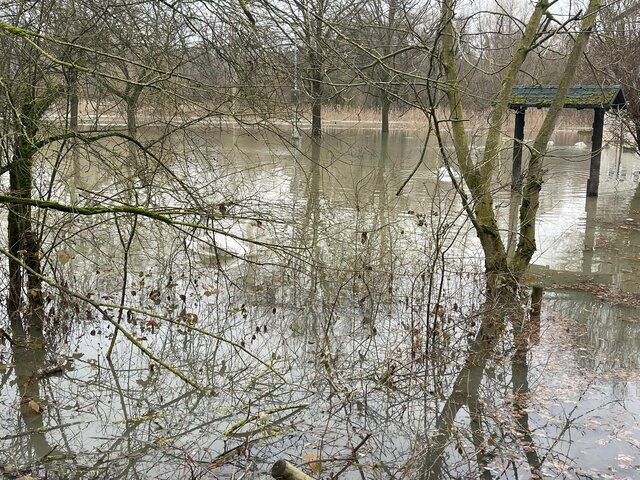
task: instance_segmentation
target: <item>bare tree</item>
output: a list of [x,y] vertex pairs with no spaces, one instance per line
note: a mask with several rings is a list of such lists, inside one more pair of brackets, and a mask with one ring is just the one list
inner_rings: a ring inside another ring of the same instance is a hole
[[637,26],[640,15],[640,3],[636,0],[628,0],[620,2],[612,2],[604,8],[601,17],[598,35],[592,49],[594,54],[591,60],[596,69],[603,72],[606,81],[622,84],[629,106],[627,112],[621,112],[621,117],[628,133],[633,140],[636,149],[640,151],[640,67],[634,59],[640,50],[640,33]]
[[389,132],[389,113],[392,104],[398,100],[405,101],[410,99],[407,83],[407,77],[400,72],[409,72],[413,62],[412,55],[420,55],[416,36],[429,8],[429,4],[420,4],[415,2],[394,0],[386,1],[375,0],[363,3],[359,21],[361,25],[361,45],[367,49],[367,54],[361,54],[352,60],[351,67],[356,71],[362,71],[359,77],[364,77],[365,83],[374,82],[371,89],[378,102],[381,115],[381,131],[385,133]]
[[[35,6],[16,1],[0,18],[1,47],[10,60],[2,65],[3,161],[0,174],[9,176],[9,190],[0,199],[7,209],[8,245],[1,250],[9,265],[8,309],[13,323],[27,323],[40,330],[44,317],[44,298],[51,287],[64,296],[81,297],[135,343],[121,324],[127,295],[129,251],[141,238],[137,231],[139,217],[171,230],[205,238],[226,233],[221,221],[232,216],[224,202],[234,202],[205,175],[191,177],[195,158],[210,166],[212,159],[198,144],[199,129],[187,132],[188,127],[208,128],[210,119],[230,113],[219,110],[216,98],[225,98],[226,85],[211,84],[188,76],[187,70],[211,43],[202,43],[195,49],[187,40],[197,31],[189,16],[173,7],[160,8],[158,3],[141,3],[138,10],[129,10],[129,4],[98,6],[90,3],[76,9],[63,2],[39,2]],[[108,315],[100,306],[55,280],[55,248],[82,230],[97,246],[103,233],[90,222],[81,227],[77,217],[96,217],[105,217],[119,235],[122,249],[112,259],[122,262],[123,275],[120,288],[120,307],[116,316]],[[89,170],[100,171],[109,181],[103,184],[84,185],[82,197],[70,205],[64,192],[67,185],[62,173],[66,167],[71,147]],[[114,99],[123,99],[126,108],[124,129],[118,116],[98,101],[106,84]],[[133,156],[145,159],[151,174],[134,181],[125,174]],[[153,107],[152,127],[140,136],[138,114],[140,106]],[[79,109],[86,124],[79,127]],[[138,35],[138,28],[145,30],[145,35]],[[154,355],[138,344],[145,354]],[[208,174],[214,168],[202,168]],[[160,360],[168,369],[180,374]],[[109,18],[107,32],[103,27]]]
[[[542,0],[537,3],[527,23],[517,47],[504,74],[500,89],[495,98],[495,104],[488,120],[488,130],[484,153],[476,164],[472,158],[465,130],[464,100],[460,93],[456,57],[456,31],[454,27],[455,3],[451,1],[444,1],[442,13],[442,58],[446,81],[445,91],[449,106],[452,137],[456,161],[470,195],[460,188],[465,209],[476,230],[484,251],[487,280],[487,293],[489,298],[501,291],[503,286],[516,284],[526,270],[535,250],[535,230],[540,190],[544,181],[542,165],[548,142],[553,130],[576,71],[578,63],[594,25],[600,2],[593,0],[585,12],[573,46],[567,58],[556,96],[535,139],[520,208],[520,225],[518,246],[513,261],[508,260],[493,206],[492,177],[495,171],[501,148],[500,138],[508,109],[508,101],[519,72],[527,56],[550,33],[538,31],[550,5],[549,1]],[[441,148],[446,156],[443,140],[440,135]]]

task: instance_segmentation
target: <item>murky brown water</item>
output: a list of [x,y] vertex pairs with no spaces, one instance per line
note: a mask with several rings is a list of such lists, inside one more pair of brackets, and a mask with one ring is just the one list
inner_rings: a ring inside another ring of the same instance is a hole
[[[285,457],[316,476],[348,478],[528,478],[532,468],[551,478],[640,478],[640,317],[637,310],[640,257],[640,159],[611,147],[603,153],[600,198],[585,202],[588,151],[572,147],[581,137],[560,132],[548,163],[549,179],[544,187],[536,263],[546,282],[574,288],[545,291],[541,321],[527,326],[526,342],[516,347],[509,331],[492,354],[478,357],[483,366],[464,364],[474,345],[482,279],[479,247],[433,151],[399,197],[396,193],[419,159],[423,139],[407,134],[390,135],[386,147],[375,133],[338,131],[326,135],[321,152],[304,143],[300,151],[272,136],[211,132],[191,138],[169,168],[212,208],[225,201],[224,219],[185,215],[180,229],[161,227],[140,219],[129,254],[127,281],[123,288],[123,248],[116,225],[126,241],[133,219],[58,218],[48,238],[57,280],[104,304],[107,312],[117,319],[122,291],[129,309],[122,312],[122,324],[156,359],[150,360],[120,334],[110,362],[104,357],[114,328],[82,300],[53,296],[47,308],[51,320],[44,350],[33,337],[27,346],[1,346],[0,465],[6,477],[119,478],[266,478],[272,462]],[[73,185],[83,198],[102,198],[122,189],[108,170],[81,157]],[[152,205],[181,205],[173,179],[160,174],[137,185],[137,201]],[[158,360],[172,366],[201,388],[194,388],[159,366]],[[499,192],[496,203],[503,201],[504,228],[508,228],[508,195]],[[232,234],[198,230],[194,225],[201,222]],[[496,181],[509,184],[506,162]],[[63,199],[69,192],[62,186],[57,194]]]

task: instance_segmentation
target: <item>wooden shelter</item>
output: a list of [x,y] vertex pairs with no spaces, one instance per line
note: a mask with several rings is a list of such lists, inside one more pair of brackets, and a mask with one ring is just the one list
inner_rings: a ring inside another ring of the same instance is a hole
[[[604,115],[607,110],[626,108],[626,101],[620,85],[597,85],[595,86],[577,86],[571,88],[565,100],[564,108],[585,109],[594,109],[590,175],[587,185],[587,196],[598,196],[599,177],[604,121]],[[526,108],[546,108],[550,106],[556,96],[557,86],[517,86],[512,89],[508,107],[516,111],[513,154],[512,189],[520,191],[521,187],[521,170]]]

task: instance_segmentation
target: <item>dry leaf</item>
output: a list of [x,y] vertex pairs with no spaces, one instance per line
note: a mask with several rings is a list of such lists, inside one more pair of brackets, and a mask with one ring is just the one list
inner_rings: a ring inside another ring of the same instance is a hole
[[28,405],[35,413],[40,414],[42,411],[42,405],[35,400],[33,399],[31,399],[28,403]]
[[58,252],[58,260],[62,266],[63,265],[64,265],[70,261],[71,257],[70,255],[63,250],[63,251]]
[[309,467],[314,473],[319,474],[322,472],[322,462],[318,460],[316,454],[310,452],[306,454],[305,454],[303,458],[309,465]]

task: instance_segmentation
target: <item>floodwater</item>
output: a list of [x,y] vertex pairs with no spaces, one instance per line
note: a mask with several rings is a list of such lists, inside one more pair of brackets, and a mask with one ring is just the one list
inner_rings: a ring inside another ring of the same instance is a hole
[[[476,238],[433,148],[427,148],[424,162],[398,195],[420,158],[424,139],[413,133],[391,134],[386,142],[373,132],[334,131],[327,134],[320,149],[304,141],[300,150],[272,134],[236,131],[232,133],[202,132],[177,145],[162,146],[176,153],[161,169],[115,174],[117,161],[98,162],[106,153],[85,150],[52,182],[51,197],[62,201],[99,202],[118,199],[174,215],[181,223],[172,227],[128,214],[84,217],[51,213],[46,219],[45,260],[52,272],[44,334],[23,335],[14,325],[12,336],[25,342],[0,346],[0,471],[6,478],[268,478],[272,462],[284,458],[321,478],[532,478],[532,471],[545,478],[640,479],[640,158],[611,146],[604,149],[599,199],[585,200],[589,151],[573,146],[583,139],[574,133],[558,132],[547,162],[547,181],[543,188],[534,274],[545,286],[541,316],[503,330],[492,352],[477,352],[478,310],[482,304],[482,259]],[[496,200],[507,240],[509,227],[508,163],[496,175]],[[121,324],[110,359],[106,357],[116,323]],[[52,179],[44,162],[41,191]],[[77,295],[60,294],[55,285],[63,285]],[[119,149],[110,144],[105,150],[115,157]]]

